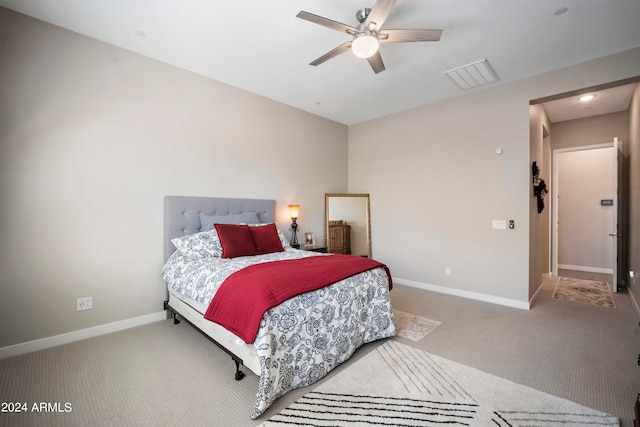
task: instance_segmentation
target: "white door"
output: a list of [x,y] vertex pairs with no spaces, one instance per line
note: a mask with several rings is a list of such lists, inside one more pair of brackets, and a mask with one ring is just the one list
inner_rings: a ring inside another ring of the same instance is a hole
[[[553,172],[552,239],[552,275],[557,278],[559,265],[558,259],[562,254],[564,268],[588,271],[616,274],[616,252],[620,251],[617,247],[618,235],[616,217],[623,212],[618,207],[618,156],[619,144],[616,138],[616,142],[554,150],[552,165]],[[583,163],[597,169],[597,173],[588,175],[592,182],[586,188],[583,184],[588,180],[580,181],[580,177],[587,173],[582,167]],[[591,210],[595,201],[590,196],[600,195],[596,203],[600,204],[600,199],[612,199],[611,206],[604,206],[600,209]],[[559,213],[561,202],[565,203],[563,232],[563,238],[559,232],[561,220]],[[564,169],[565,195],[559,194],[560,169]],[[611,156],[608,160],[586,154],[597,152]],[[593,231],[591,233],[580,232],[580,228]],[[612,289],[617,291],[617,277]],[[566,179],[572,180],[568,188]],[[580,250],[584,248],[591,248],[585,252]],[[582,216],[578,212],[584,212],[587,216]],[[567,258],[577,262],[566,262]],[[561,250],[559,242],[564,242]],[[560,163],[567,166],[563,168]]]
[[622,213],[622,207],[618,205],[623,199],[620,193],[621,188],[620,183],[620,178],[622,171],[622,142],[616,137],[613,142],[613,152],[612,156],[613,166],[613,179],[614,183],[613,200],[613,216],[610,236],[614,239],[612,247],[613,253],[613,271],[612,288],[614,292],[618,292],[618,284],[620,263],[619,258],[622,253],[621,246],[623,242],[621,231],[622,222],[620,216]]

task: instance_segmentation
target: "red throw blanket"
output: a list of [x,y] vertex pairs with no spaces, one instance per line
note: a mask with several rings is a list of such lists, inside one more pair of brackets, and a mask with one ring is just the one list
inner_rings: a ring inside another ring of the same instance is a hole
[[392,286],[390,273],[387,266],[371,259],[347,255],[330,255],[328,256],[313,256],[300,259],[274,261],[250,266],[231,274],[222,284],[214,296],[204,316],[208,320],[218,323],[241,338],[247,343],[251,343],[255,340],[262,317],[267,310],[295,296],[324,287],[359,273],[380,267],[385,269],[389,278],[389,290]]

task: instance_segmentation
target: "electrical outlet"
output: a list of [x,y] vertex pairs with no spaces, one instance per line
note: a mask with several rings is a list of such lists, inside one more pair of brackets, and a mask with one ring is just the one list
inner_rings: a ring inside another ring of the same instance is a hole
[[445,270],[445,275],[450,276],[451,276],[452,272],[451,268],[450,267],[446,267]]
[[92,297],[83,297],[77,299],[77,311],[80,311],[92,309]]

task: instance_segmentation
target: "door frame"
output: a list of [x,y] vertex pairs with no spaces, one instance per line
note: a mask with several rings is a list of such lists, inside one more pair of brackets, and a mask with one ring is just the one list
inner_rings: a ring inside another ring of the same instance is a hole
[[[558,173],[558,155],[562,153],[578,151],[583,151],[596,149],[621,147],[622,143],[616,136],[611,142],[581,146],[554,149],[552,152],[552,170],[553,178],[551,194],[553,198],[552,209],[552,219],[550,223],[551,245],[551,271],[552,277],[558,277],[558,216],[559,212],[558,207],[558,188],[559,184]],[[614,258],[612,267],[614,280],[613,287],[614,292],[617,292],[616,273],[618,268],[618,264],[616,259],[617,243],[614,243]],[[619,180],[614,169],[613,183],[614,185],[614,205],[618,207],[619,197],[617,190],[619,187]],[[617,154],[614,148],[614,154],[615,162],[617,159]],[[614,213],[614,224],[617,220],[616,216]]]

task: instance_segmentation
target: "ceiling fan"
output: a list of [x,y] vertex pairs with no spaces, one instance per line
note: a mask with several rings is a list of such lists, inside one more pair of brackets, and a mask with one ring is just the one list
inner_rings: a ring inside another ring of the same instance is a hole
[[366,58],[376,74],[386,69],[380,54],[379,43],[438,41],[443,31],[439,29],[385,29],[381,28],[397,0],[378,0],[372,8],[363,8],[357,11],[356,17],[360,24],[354,27],[313,14],[304,11],[298,12],[297,17],[350,35],[353,39],[342,44],[313,61],[309,65],[316,66],[350,49],[360,58]]

